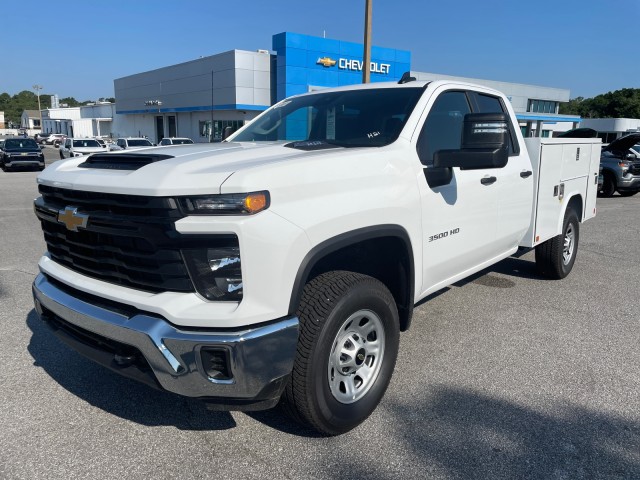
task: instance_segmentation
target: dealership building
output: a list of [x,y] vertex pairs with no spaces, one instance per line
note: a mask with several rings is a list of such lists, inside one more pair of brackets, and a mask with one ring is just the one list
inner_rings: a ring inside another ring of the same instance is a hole
[[[272,49],[252,51],[234,50],[114,80],[116,111],[112,127],[112,136],[147,136],[157,143],[164,137],[185,136],[197,142],[220,141],[224,127],[237,128],[276,102],[289,96],[325,88],[360,83],[362,79],[363,44],[286,32],[272,36]],[[569,101],[570,91],[563,89],[442,75],[411,70],[411,51],[373,46],[371,52],[371,82],[398,81],[407,70],[419,80],[430,81],[444,79],[477,83],[503,91],[511,101],[525,136],[552,136],[554,131],[562,131],[578,126],[581,117],[558,114],[559,103]]]

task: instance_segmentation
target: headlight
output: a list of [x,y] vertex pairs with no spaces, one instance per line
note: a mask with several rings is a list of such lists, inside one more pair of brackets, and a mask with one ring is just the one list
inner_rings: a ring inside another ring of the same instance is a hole
[[192,280],[198,292],[208,300],[217,301],[241,301],[243,294],[243,287],[239,246],[225,246],[223,247],[183,250],[183,255]]
[[240,215],[255,214],[268,208],[270,204],[270,199],[269,192],[265,191],[236,194],[226,194],[178,198],[181,207],[186,214],[193,215]]

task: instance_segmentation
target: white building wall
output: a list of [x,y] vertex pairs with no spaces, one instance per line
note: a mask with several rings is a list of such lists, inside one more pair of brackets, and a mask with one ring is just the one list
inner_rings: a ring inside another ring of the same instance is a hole
[[113,121],[112,130],[112,134],[113,138],[147,136],[150,138],[154,138],[154,116],[150,115],[128,115],[116,114]]
[[570,90],[556,88],[506,82],[446,75],[424,72],[410,72],[418,80],[426,81],[447,80],[466,82],[485,86],[502,92],[509,98],[516,113],[522,113],[527,111],[529,99],[533,99],[560,102],[568,102],[570,98]]
[[581,122],[581,126],[587,128],[591,128],[599,132],[608,133],[618,133],[620,136],[627,132],[640,131],[640,119],[620,118],[583,118]]
[[81,107],[69,107],[67,108],[58,108],[54,109],[52,108],[43,110],[43,118],[58,119],[64,119],[75,120],[81,118]]

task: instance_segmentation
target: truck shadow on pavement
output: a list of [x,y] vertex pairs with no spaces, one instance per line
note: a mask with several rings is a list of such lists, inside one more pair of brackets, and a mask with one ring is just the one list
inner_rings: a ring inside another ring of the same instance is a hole
[[400,403],[386,402],[383,408],[392,414],[394,428],[388,434],[390,443],[403,445],[409,458],[416,459],[425,467],[425,472],[432,471],[434,464],[450,473],[452,478],[478,479],[498,478],[573,479],[595,478],[640,479],[640,424],[637,419],[637,412],[629,419],[542,397],[531,400],[544,405],[537,408],[526,407],[507,400],[494,398],[483,393],[443,385],[434,387],[429,394],[414,402]]
[[158,391],[134,381],[120,376],[94,363],[68,348],[55,337],[32,310],[27,316],[26,323],[33,333],[27,348],[34,360],[33,365],[42,369],[55,381],[69,392],[92,405],[119,417],[147,426],[171,425],[182,430],[223,430],[235,427],[236,423],[229,412],[212,412],[207,410],[204,404],[200,401],[179,396],[168,392]]

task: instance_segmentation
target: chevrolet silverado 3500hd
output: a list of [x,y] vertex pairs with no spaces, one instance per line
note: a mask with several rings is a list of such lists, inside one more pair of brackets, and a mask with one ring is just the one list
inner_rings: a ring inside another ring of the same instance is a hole
[[535,248],[536,263],[543,275],[560,280],[570,272],[576,260],[580,223],[594,216],[600,147],[597,139],[523,139],[511,105],[502,93],[479,86],[445,81],[427,83],[405,79],[398,84],[375,83],[314,92],[282,100],[220,144],[171,146],[137,152],[102,153],[56,162],[38,176],[40,197],[35,200],[35,212],[41,223],[48,251],[41,259],[33,290],[36,310],[57,336],[81,353],[116,372],[161,389],[206,401],[213,409],[268,409],[281,400],[293,416],[328,436],[345,432],[363,422],[382,400],[396,363],[400,332],[409,329],[414,304],[426,296],[511,255],[520,247]]

